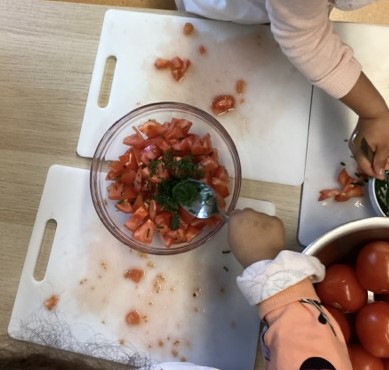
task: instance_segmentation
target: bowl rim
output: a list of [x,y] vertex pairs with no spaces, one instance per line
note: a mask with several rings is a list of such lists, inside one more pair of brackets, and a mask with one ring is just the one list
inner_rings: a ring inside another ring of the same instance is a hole
[[376,191],[375,192],[376,184],[376,178],[370,178],[368,182],[368,194],[372,207],[376,213],[378,215],[382,217],[388,217],[388,216],[383,210],[377,198]]
[[302,253],[309,255],[314,255],[325,246],[334,241],[338,239],[340,236],[347,235],[347,233],[357,230],[360,231],[373,229],[381,227],[389,229],[389,218],[376,216],[378,217],[371,217],[353,221],[348,222],[332,229],[312,242],[305,248],[303,249]]
[[101,204],[104,200],[99,200],[95,191],[94,191],[96,179],[101,160],[99,158],[102,150],[118,129],[124,126],[128,120],[135,118],[153,108],[161,110],[181,109],[193,116],[199,117],[208,122],[223,138],[227,137],[226,144],[230,152],[235,153],[232,158],[235,175],[233,179],[234,189],[227,212],[231,212],[236,206],[240,195],[242,179],[242,172],[239,154],[233,139],[227,130],[217,119],[207,112],[195,106],[185,103],[170,101],[158,101],[160,102],[149,103],[135,108],[124,115],[113,123],[105,132],[97,144],[90,167],[90,173],[89,180],[92,203],[101,221],[107,230],[118,240],[127,246],[140,252],[157,255],[174,255],[192,250],[204,244],[218,232],[224,225],[226,221],[223,220],[209,232],[198,240],[192,243],[170,248],[164,247],[154,248],[148,245],[132,241],[130,243],[122,233],[118,231],[118,227],[110,220],[102,216],[105,212]]

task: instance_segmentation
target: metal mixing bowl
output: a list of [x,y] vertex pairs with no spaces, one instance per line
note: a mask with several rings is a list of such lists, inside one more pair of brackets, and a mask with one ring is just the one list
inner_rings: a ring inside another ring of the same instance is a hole
[[374,217],[350,222],[340,226],[328,232],[319,238],[304,249],[302,253],[309,255],[316,256],[326,266],[336,263],[356,254],[366,243],[376,240],[389,241],[389,218],[379,217]]

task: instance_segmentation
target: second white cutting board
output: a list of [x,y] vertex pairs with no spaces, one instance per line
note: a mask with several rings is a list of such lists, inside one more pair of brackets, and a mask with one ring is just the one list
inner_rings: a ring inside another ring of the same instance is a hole
[[[191,104],[209,112],[213,97],[222,94],[234,94],[238,103],[235,110],[217,117],[235,141],[242,164],[243,178],[292,185],[301,185],[304,175],[311,91],[311,86],[288,61],[273,38],[268,25],[248,26],[196,18],[129,11],[109,10],[105,15],[77,150],[78,154],[85,157],[92,157],[99,140],[107,129],[119,118],[138,106],[158,101],[177,101]],[[185,77],[179,83],[173,79],[168,71],[155,70],[154,62],[157,57],[169,59],[176,56],[190,59],[192,63]],[[109,102],[106,107],[100,107],[98,103],[100,88],[108,57],[115,57],[117,61]],[[242,96],[235,93],[235,82],[241,78],[248,84]],[[192,22],[195,30],[192,36],[185,36],[182,31],[185,22]],[[205,55],[198,52],[201,44],[207,49]]]
[[[173,256],[156,256],[140,254],[119,243],[102,225],[92,205],[89,188],[89,171],[81,169],[55,165],[50,168],[31,237],[9,326],[9,333],[11,337],[121,362],[127,361],[129,355],[135,354],[152,362],[177,361],[185,360],[199,364],[217,367],[224,370],[253,369],[256,355],[259,325],[255,307],[250,307],[237,287],[235,278],[243,270],[228,249],[226,227],[203,246],[189,252]],[[57,225],[45,276],[40,282],[34,278],[34,271],[46,225],[49,220],[55,220]],[[238,207],[249,206],[272,215],[275,211],[274,206],[268,202],[244,198],[239,198]],[[142,269],[146,275],[137,283],[122,276],[125,271],[134,268]],[[126,314],[133,310],[138,311],[142,321],[137,325],[126,324]],[[55,294],[59,299],[52,312],[45,308],[45,301]]]

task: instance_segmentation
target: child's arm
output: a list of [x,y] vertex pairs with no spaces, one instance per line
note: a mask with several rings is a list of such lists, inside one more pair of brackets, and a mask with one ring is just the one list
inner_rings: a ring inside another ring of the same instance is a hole
[[229,237],[231,249],[238,260],[246,268],[237,281],[243,294],[251,305],[257,305],[259,317],[264,321],[265,330],[261,338],[262,347],[267,369],[287,370],[314,369],[352,369],[344,339],[338,325],[329,313],[320,304],[312,283],[323,279],[325,271],[324,267],[317,258],[292,251],[282,250],[284,246],[284,226],[278,218],[259,213],[249,208],[233,213],[229,222]]
[[362,172],[371,176],[382,178],[384,170],[389,168],[389,110],[383,98],[366,76],[362,73],[360,64],[355,60],[352,48],[342,42],[339,36],[333,31],[331,22],[328,17],[328,4],[327,0],[267,0],[267,8],[273,34],[284,53],[296,67],[300,71],[306,76],[311,83],[322,89],[335,98],[339,99],[360,117],[356,129],[361,132],[375,153],[373,166],[363,157],[362,153],[351,148],[356,161]]

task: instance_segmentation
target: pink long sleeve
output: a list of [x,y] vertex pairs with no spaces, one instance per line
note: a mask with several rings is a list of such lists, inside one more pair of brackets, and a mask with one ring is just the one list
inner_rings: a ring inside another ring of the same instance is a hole
[[341,41],[340,37],[333,32],[332,24],[328,17],[328,0],[267,0],[266,5],[273,35],[284,53],[300,72],[313,84],[324,90],[333,97],[340,98],[347,94],[355,84],[361,72],[361,64],[354,58],[352,49]]
[[352,370],[347,348],[339,326],[327,310],[322,307],[309,279],[306,279],[260,303],[258,307],[260,316],[263,317],[268,326],[267,330],[262,336],[262,345],[267,370],[287,370],[322,369]]

